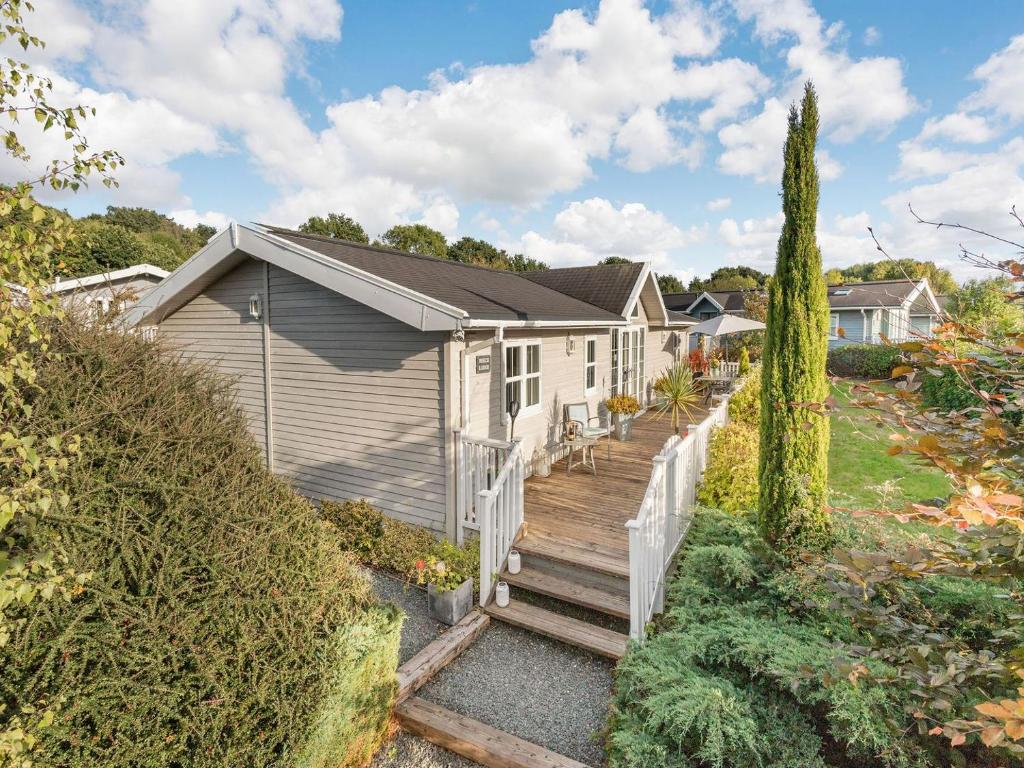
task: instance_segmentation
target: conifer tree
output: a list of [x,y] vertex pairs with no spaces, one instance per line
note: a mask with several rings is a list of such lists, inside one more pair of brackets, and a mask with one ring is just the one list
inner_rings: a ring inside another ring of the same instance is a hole
[[808,81],[800,111],[792,106],[784,152],[783,207],[785,219],[778,245],[776,269],[770,288],[762,373],[759,482],[759,522],[764,537],[778,549],[823,548],[829,543],[830,521],[826,510],[829,433],[828,419],[810,410],[806,405],[823,402],[828,396],[826,363],[829,311],[820,253],[815,236],[819,189],[815,150],[819,119],[815,91]]

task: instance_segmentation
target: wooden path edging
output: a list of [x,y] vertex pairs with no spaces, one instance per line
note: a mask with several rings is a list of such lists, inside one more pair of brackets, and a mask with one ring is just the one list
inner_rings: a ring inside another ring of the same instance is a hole
[[400,703],[422,687],[439,671],[470,646],[489,624],[490,620],[489,616],[477,610],[473,610],[459,622],[425,647],[397,669],[398,690],[396,703]]
[[418,697],[410,697],[396,707],[395,713],[401,726],[407,731],[489,768],[588,768],[584,764],[442,707]]

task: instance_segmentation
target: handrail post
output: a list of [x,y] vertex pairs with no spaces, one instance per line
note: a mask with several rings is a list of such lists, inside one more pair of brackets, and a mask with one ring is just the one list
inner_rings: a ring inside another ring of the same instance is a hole
[[644,615],[643,586],[641,582],[641,535],[638,520],[631,520],[626,523],[629,539],[629,551],[630,635],[633,640],[640,641],[643,635]]
[[493,492],[486,490],[479,490],[477,497],[477,518],[480,529],[480,606],[485,608],[489,600],[491,584],[491,576],[494,566],[492,562],[494,547],[493,541],[494,531],[494,522],[493,518],[494,506],[492,502]]
[[456,508],[458,517],[456,531],[457,544],[461,546],[464,542],[465,535],[464,528],[467,513],[465,471],[465,454],[461,429],[455,429],[454,434],[455,463],[457,472],[456,485]]
[[660,470],[659,480],[657,485],[655,527],[653,534],[653,545],[656,569],[654,573],[656,578],[652,598],[652,613],[658,613],[664,609],[664,584],[667,567],[666,558],[666,551],[667,529],[670,510],[670,498],[668,494],[668,458],[664,456],[658,456],[653,459],[656,474]]

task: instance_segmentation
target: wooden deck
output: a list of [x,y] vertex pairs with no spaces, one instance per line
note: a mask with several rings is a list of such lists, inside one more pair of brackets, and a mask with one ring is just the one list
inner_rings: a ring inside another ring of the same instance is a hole
[[[587,467],[575,466],[567,476],[565,458],[554,464],[549,477],[532,476],[525,481],[525,507],[526,535],[518,546],[552,558],[563,552],[569,562],[585,557],[591,567],[612,575],[628,577],[628,536],[625,523],[636,516],[646,491],[652,469],[652,460],[673,433],[670,417],[647,413],[634,420],[631,440],[623,443],[612,438],[610,460],[607,439],[602,438],[594,451],[597,473],[596,477]],[[692,415],[691,423],[700,423],[708,412],[702,409]]]

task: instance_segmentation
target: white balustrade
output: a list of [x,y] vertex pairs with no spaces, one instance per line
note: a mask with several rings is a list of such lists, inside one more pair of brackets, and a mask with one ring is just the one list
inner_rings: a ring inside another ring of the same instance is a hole
[[486,606],[490,600],[495,578],[504,568],[510,551],[521,529],[524,519],[524,486],[525,469],[520,442],[516,442],[512,447],[489,488],[477,491],[476,518],[480,533],[480,606]]
[[626,523],[629,537],[630,603],[630,636],[641,642],[646,624],[663,609],[665,584],[669,565],[684,536],[692,518],[692,511],[696,498],[696,490],[706,466],[709,438],[712,430],[728,422],[728,395],[699,425],[688,425],[687,437],[671,436],[654,460],[651,477],[637,516]]
[[457,538],[460,544],[465,540],[465,530],[480,531],[478,508],[480,491],[491,489],[512,448],[512,443],[484,438],[472,437],[458,433],[456,441],[459,447],[458,453],[457,492],[458,517]]

